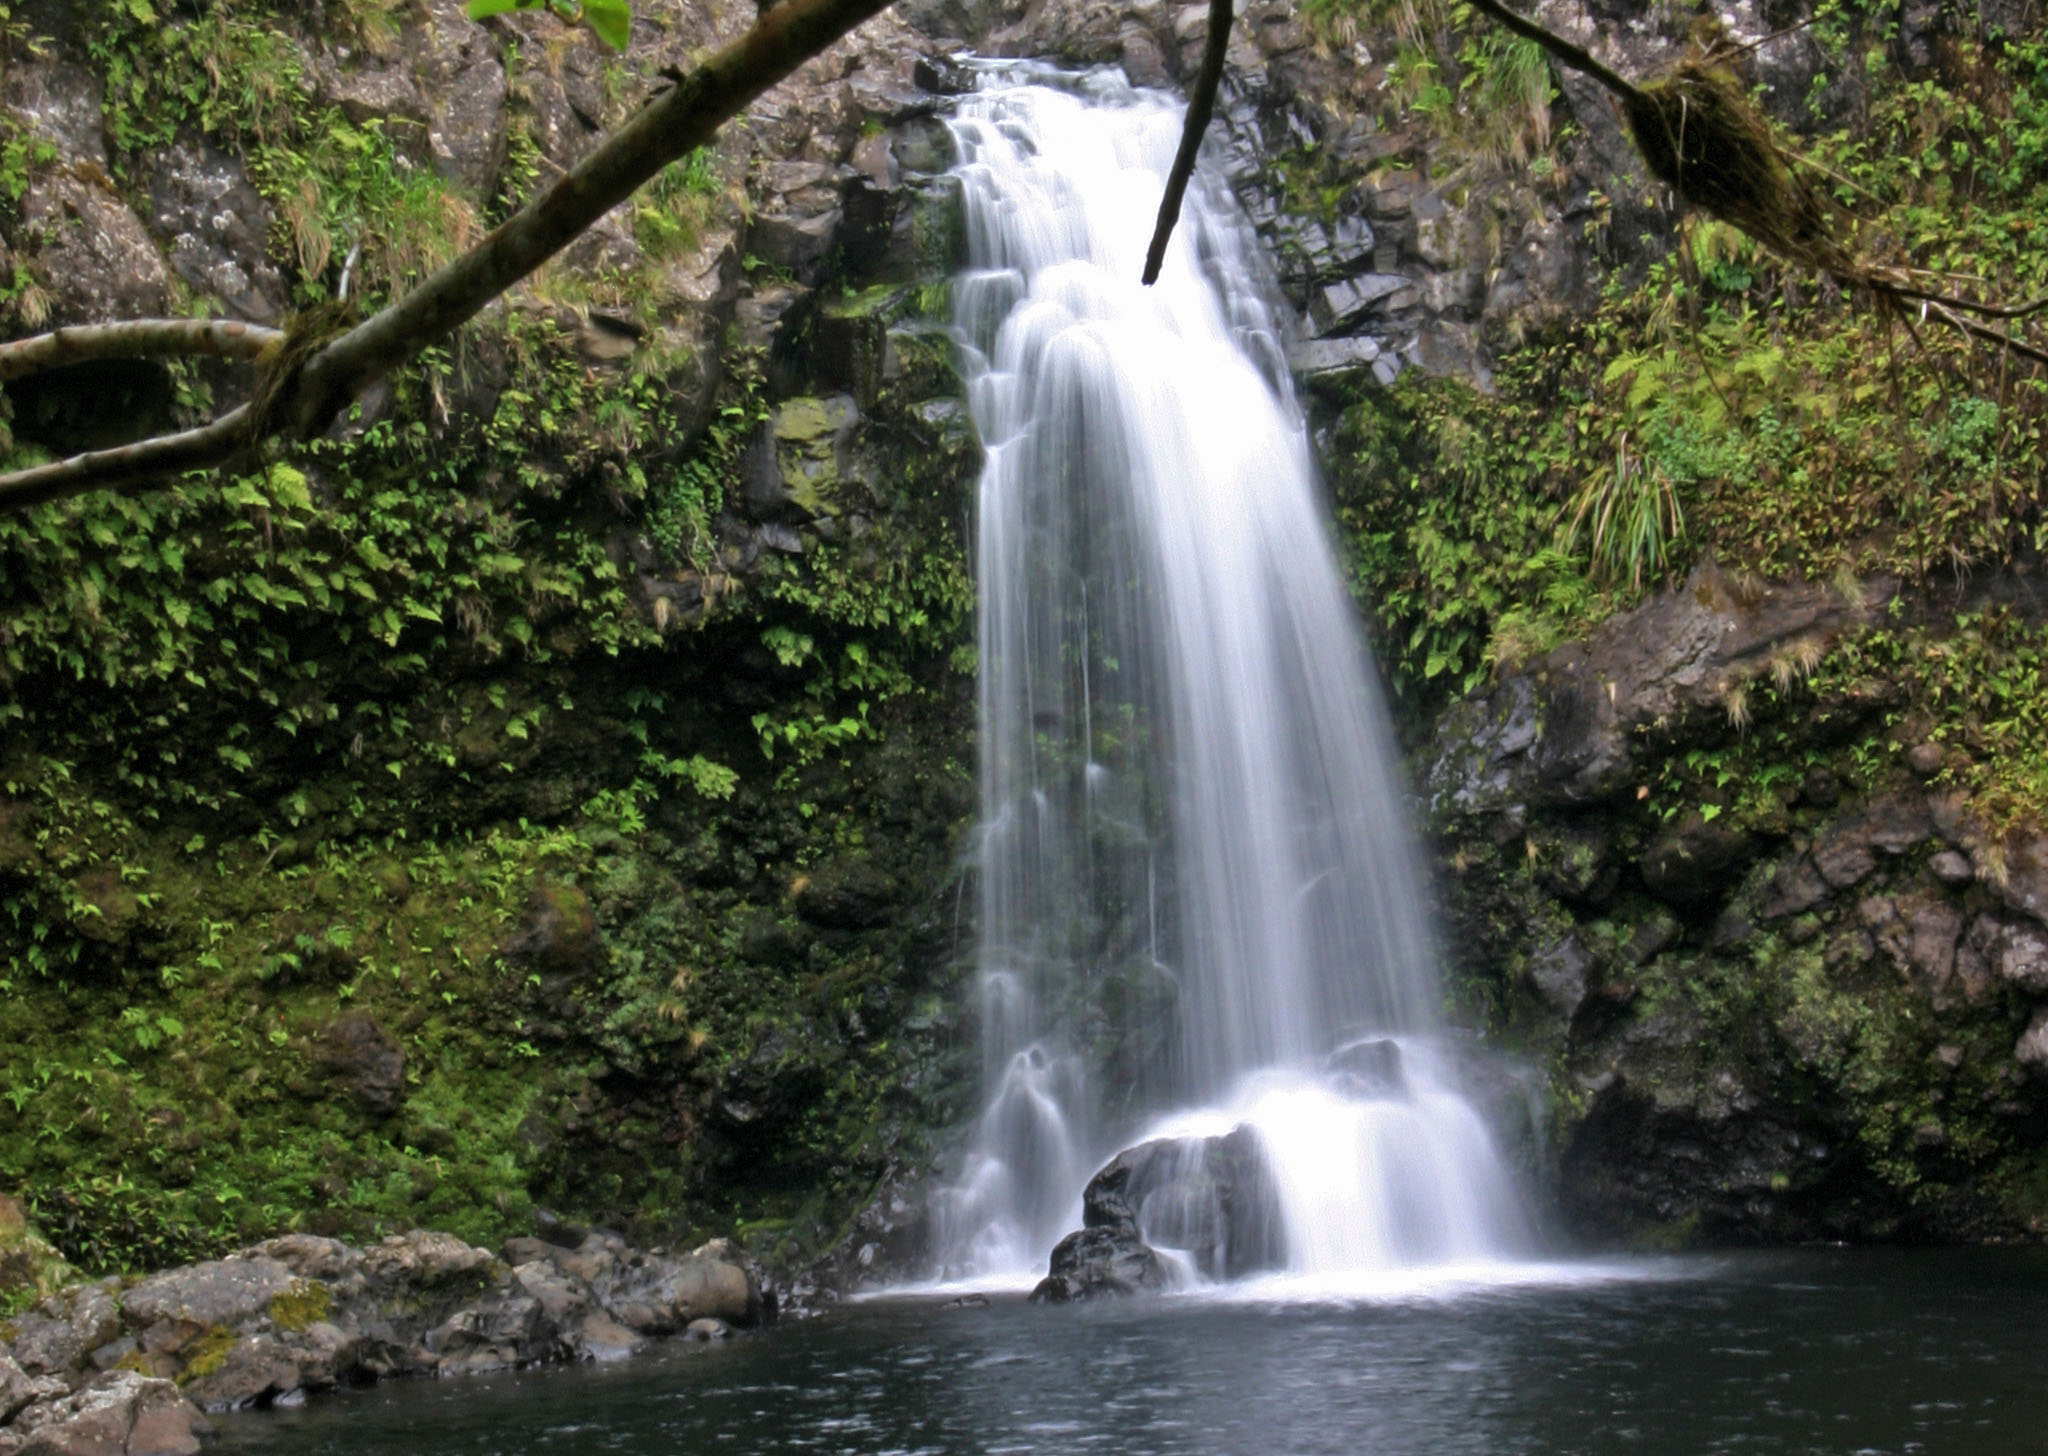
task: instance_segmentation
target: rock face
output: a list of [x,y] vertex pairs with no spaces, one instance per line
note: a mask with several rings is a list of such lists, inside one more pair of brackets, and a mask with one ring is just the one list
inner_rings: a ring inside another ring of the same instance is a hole
[[1712,770],[1696,803],[1668,803],[1668,764],[1741,764],[1748,739],[1729,703],[1776,662],[1812,661],[1892,595],[1887,582],[1845,598],[1833,588],[1734,582],[1705,566],[1685,584],[1447,709],[1438,723],[1428,779],[1456,954],[1471,975],[1500,987],[1507,1032],[1552,1066],[1551,1187],[1565,1221],[1591,1238],[1654,1241],[2020,1237],[2048,1230],[2048,1208],[2022,1191],[2048,1108],[2048,904],[2032,841],[1999,842],[1971,818],[1903,728],[1893,757],[1841,763],[1836,746],[1863,741],[1890,705],[1853,693],[1808,704],[1771,729],[1793,767],[1773,768],[1768,794],[1732,775],[1717,798]]
[[[1222,1138],[1155,1140],[1120,1153],[1093,1176],[1084,1193],[1084,1227],[1063,1239],[1051,1254],[1049,1274],[1032,1292],[1035,1302],[1060,1302],[1162,1289],[1170,1283],[1169,1271],[1153,1244],[1186,1252],[1200,1273],[1212,1279],[1234,1278],[1284,1265],[1286,1255],[1283,1226],[1264,1153],[1254,1130],[1243,1125]],[[1366,1075],[1387,1075],[1383,1060],[1367,1058]]]
[[653,1339],[714,1322],[722,1329],[756,1327],[776,1312],[756,1265],[732,1244],[718,1240],[681,1256],[633,1249],[613,1234],[591,1233],[570,1248],[529,1238],[511,1240],[502,1258],[445,1234],[414,1232],[363,1249],[306,1234],[281,1237],[222,1259],[163,1272],[124,1289],[115,1279],[61,1291],[0,1328],[12,1355],[0,1356],[0,1455],[115,1452],[130,1456],[190,1456],[199,1412],[265,1405],[301,1394],[401,1374],[458,1374],[566,1360],[605,1360],[631,1354]]

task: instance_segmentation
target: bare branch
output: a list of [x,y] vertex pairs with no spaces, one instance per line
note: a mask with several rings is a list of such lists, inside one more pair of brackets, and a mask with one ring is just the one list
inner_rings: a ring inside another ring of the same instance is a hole
[[1211,119],[1225,61],[1233,18],[1233,0],[1211,0],[1203,61],[1191,91],[1180,144],[1171,169],[1147,255],[1142,281],[1148,287],[1157,280],[1196,161],[1200,144]]
[[125,489],[137,486],[159,487],[179,473],[222,465],[248,444],[248,407],[243,405],[202,428],[81,455],[0,477],[0,511],[21,510],[92,489]]
[[105,324],[74,326],[0,345],[0,383],[41,371],[87,361],[121,358],[148,358],[198,356],[252,359],[283,337],[281,331],[236,321],[189,319],[144,319]]
[[142,442],[0,477],[0,510],[15,509],[95,488],[132,488],[178,472],[221,466],[248,445],[288,431],[303,438],[316,435],[366,387],[479,312],[490,300],[520,281],[667,165],[710,141],[720,126],[807,60],[886,7],[890,0],[787,0],[765,12],[743,38],[714,55],[630,119],[572,171],[411,293],[328,343],[269,391],[262,417],[251,417],[245,407],[201,429]]

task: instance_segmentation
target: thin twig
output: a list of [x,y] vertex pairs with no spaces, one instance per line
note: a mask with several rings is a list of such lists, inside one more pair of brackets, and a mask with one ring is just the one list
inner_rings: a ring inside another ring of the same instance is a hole
[[1169,176],[1147,255],[1142,280],[1148,286],[1156,282],[1191,178],[1202,139],[1212,117],[1234,19],[1233,0],[1211,0],[1203,61],[1191,91],[1181,139]]

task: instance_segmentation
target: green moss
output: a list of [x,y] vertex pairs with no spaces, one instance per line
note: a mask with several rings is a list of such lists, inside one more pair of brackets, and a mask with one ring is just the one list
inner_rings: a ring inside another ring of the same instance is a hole
[[317,1281],[294,1280],[289,1288],[273,1296],[269,1304],[270,1317],[279,1328],[291,1332],[301,1332],[326,1319],[331,1309],[331,1292],[325,1284]]
[[223,1367],[241,1338],[225,1326],[214,1325],[202,1332],[183,1352],[184,1363],[176,1378],[178,1384],[184,1385],[213,1374]]

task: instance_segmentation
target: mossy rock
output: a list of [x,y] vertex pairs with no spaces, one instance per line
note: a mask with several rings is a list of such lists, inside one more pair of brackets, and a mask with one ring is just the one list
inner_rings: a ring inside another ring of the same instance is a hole
[[0,1195],[0,1312],[27,1305],[78,1278],[77,1273],[50,1244],[35,1231],[21,1205],[11,1197]]

